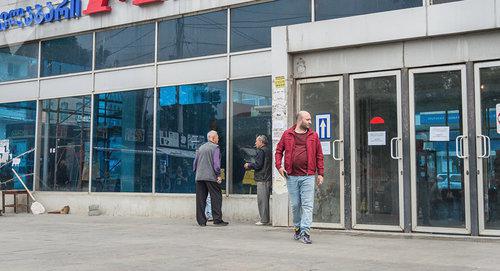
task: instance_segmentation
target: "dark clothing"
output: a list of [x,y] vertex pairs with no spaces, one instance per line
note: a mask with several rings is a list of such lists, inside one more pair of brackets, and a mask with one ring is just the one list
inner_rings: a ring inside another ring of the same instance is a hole
[[256,182],[265,182],[272,181],[272,152],[268,146],[264,146],[258,150],[257,148],[257,153],[255,159],[255,163],[249,163],[250,169],[255,169],[254,178]]
[[222,203],[222,197],[221,186],[219,183],[211,181],[202,181],[200,180],[196,182],[196,218],[199,225],[206,225],[207,219],[205,215],[206,201],[209,192],[211,199],[212,215],[215,223],[222,223],[222,209],[221,211]]
[[220,149],[218,145],[211,142],[207,142],[201,146],[196,152],[196,156],[193,165],[193,169],[196,173],[195,181],[209,181],[216,182],[218,177],[220,176],[221,170],[220,153]]
[[259,214],[260,218],[260,222],[261,222],[265,224],[270,223],[270,206],[269,202],[270,196],[272,189],[272,182],[257,182],[257,197]]
[[288,175],[295,176],[308,176],[307,170],[308,162],[306,142],[307,138],[307,133],[301,134],[294,131],[295,147],[293,154],[292,171]]
[[[293,155],[296,149],[296,145],[294,131],[297,125],[295,125],[284,132],[276,148],[275,159],[275,165],[278,170],[283,166],[283,156],[284,158],[284,168],[288,173],[292,173]],[[310,130],[307,133],[306,145],[307,159],[307,175],[314,175],[316,174],[324,176],[324,159],[321,144],[317,133]]]

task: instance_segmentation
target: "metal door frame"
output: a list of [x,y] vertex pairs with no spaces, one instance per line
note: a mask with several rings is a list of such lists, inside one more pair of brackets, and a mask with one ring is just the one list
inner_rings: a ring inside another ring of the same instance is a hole
[[[403,148],[402,139],[402,102],[401,93],[402,89],[401,72],[400,70],[395,70],[393,71],[377,72],[358,74],[353,74],[349,75],[350,85],[349,83],[351,113],[350,118],[350,136],[351,142],[350,146],[351,160],[351,170],[352,174],[351,183],[351,206],[352,228],[362,230],[393,231],[397,231],[402,232],[404,229],[404,205],[403,174],[401,174],[403,170],[403,156],[402,152]],[[399,225],[386,225],[364,224],[357,224],[356,187],[356,182],[357,178],[356,171],[356,136],[355,113],[355,103],[354,80],[359,79],[385,77],[388,76],[396,76],[397,112],[397,136],[399,140],[397,140],[398,149],[400,153],[400,159],[398,159],[398,173],[399,195]]]
[[[338,152],[341,156],[343,158],[344,149],[344,122],[343,117],[344,113],[343,88],[343,76],[331,76],[329,77],[313,78],[297,80],[296,85],[297,92],[296,93],[296,112],[300,111],[301,101],[301,84],[308,84],[326,82],[339,82],[339,87],[338,91],[339,93],[339,138],[338,138],[341,142]],[[340,198],[340,223],[331,223],[313,222],[311,227],[320,228],[345,229],[345,205],[344,201],[345,187],[345,175],[341,172],[345,172],[344,165],[344,158],[339,162]],[[330,141],[330,144],[333,144],[333,137]],[[332,156],[334,155],[333,148],[332,149]]]
[[461,71],[461,85],[462,91],[461,95],[462,109],[462,127],[463,125],[462,135],[468,136],[467,115],[467,86],[466,65],[451,65],[446,66],[411,69],[409,71],[409,96],[410,118],[410,143],[411,149],[410,153],[411,159],[411,194],[412,216],[412,230],[418,232],[453,234],[471,234],[471,229],[470,184],[469,175],[465,172],[469,172],[469,140],[464,140],[463,149],[466,158],[463,160],[464,166],[462,172],[464,179],[465,223],[465,228],[436,227],[426,226],[417,226],[418,219],[416,176],[416,156],[415,113],[415,93],[414,74],[453,71]]
[[479,157],[482,152],[482,146],[481,142],[480,135],[482,135],[482,124],[481,111],[482,107],[481,98],[481,86],[480,69],[484,68],[493,67],[500,67],[500,61],[496,61],[492,62],[488,62],[475,64],[474,67],[475,104],[476,112],[476,138],[477,158],[477,166],[478,170],[477,174],[478,200],[479,233],[481,235],[493,235],[500,236],[500,230],[489,230],[485,228],[484,204],[483,181],[483,158]]

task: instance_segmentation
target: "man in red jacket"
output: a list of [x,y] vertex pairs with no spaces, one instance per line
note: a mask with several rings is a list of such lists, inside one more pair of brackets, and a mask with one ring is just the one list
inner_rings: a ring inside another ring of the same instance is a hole
[[[324,160],[320,141],[317,133],[311,130],[311,115],[305,111],[300,111],[296,117],[296,124],[292,127],[284,132],[277,146],[275,157],[276,167],[281,175],[287,179],[287,185],[290,198],[293,215],[294,233],[294,240],[300,240],[306,244],[311,244],[310,231],[313,215],[314,193],[315,186],[314,182],[317,174],[317,185],[323,184],[324,168]],[[284,155],[284,167],[282,163]]]

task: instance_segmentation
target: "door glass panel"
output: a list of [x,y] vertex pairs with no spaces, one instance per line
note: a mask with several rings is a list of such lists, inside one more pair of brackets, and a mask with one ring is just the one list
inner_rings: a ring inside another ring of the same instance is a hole
[[[500,112],[500,67],[485,68],[480,70],[481,86],[480,84],[481,104],[481,121],[482,125],[481,130],[482,135],[488,136],[491,141],[491,150],[489,158],[483,159],[483,189],[485,229],[500,230],[500,206],[498,198],[499,194],[498,191],[500,183],[500,135],[497,129],[497,117]],[[481,147],[479,155],[484,154],[485,149]],[[499,106],[499,111],[496,110]]]
[[392,159],[390,143],[392,138],[398,137],[397,98],[397,81],[396,76],[387,76],[383,77],[359,79],[354,80],[354,102],[355,118],[351,121],[355,121],[355,131],[356,187],[356,224],[385,225],[399,225],[399,203],[398,160]]
[[[315,124],[315,116],[319,114],[331,114],[330,120],[331,120],[330,126],[332,131],[331,135],[333,139],[324,141],[331,145],[331,141],[340,138],[339,97],[339,81],[333,81],[331,82],[325,82],[305,84],[301,85],[301,109],[310,112],[313,120],[313,124],[312,129],[316,129]],[[340,223],[340,162],[333,159],[332,155],[324,154],[325,171],[324,182],[321,187],[316,187],[313,218],[313,222],[332,223]]]
[[414,80],[415,94],[415,129],[416,171],[412,174],[416,174],[417,204],[417,225],[422,226],[457,228],[464,228],[465,222],[464,181],[462,173],[464,165],[463,160],[457,157],[455,140],[458,136],[463,134],[462,119],[462,100],[461,71],[439,72],[416,74]]

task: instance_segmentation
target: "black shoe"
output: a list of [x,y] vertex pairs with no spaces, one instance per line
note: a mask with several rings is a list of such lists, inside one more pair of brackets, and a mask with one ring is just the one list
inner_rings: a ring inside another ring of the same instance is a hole
[[206,224],[199,224],[200,227],[206,227]]
[[310,235],[306,233],[304,233],[303,235],[302,233],[301,241],[305,244],[312,244],[312,240],[310,239]]
[[219,221],[221,222],[214,222],[214,226],[226,226],[230,223],[223,221]]
[[295,240],[299,240],[301,237],[301,233],[300,228],[294,228],[294,232],[293,239]]

